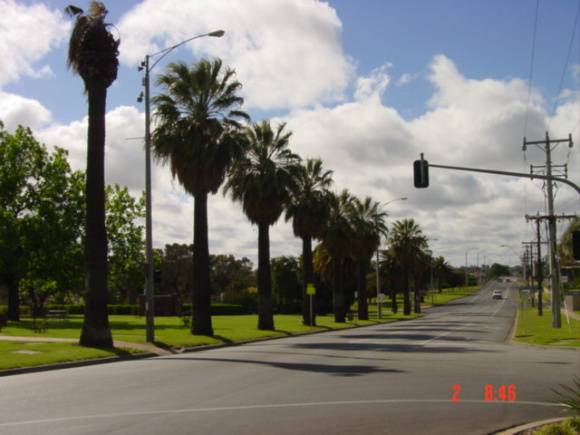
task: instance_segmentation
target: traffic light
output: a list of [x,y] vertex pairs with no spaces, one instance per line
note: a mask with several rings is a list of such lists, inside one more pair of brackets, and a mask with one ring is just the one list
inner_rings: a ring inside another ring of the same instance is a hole
[[577,230],[572,233],[572,238],[573,258],[576,260],[580,260],[580,230]]
[[424,160],[421,153],[421,159],[414,162],[414,186],[417,188],[425,188],[429,186],[429,180],[428,161]]

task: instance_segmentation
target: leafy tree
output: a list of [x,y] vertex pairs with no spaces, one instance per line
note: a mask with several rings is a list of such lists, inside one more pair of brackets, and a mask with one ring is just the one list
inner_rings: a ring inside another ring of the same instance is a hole
[[[562,235],[558,248],[561,266],[570,266],[575,264],[577,260],[575,260],[573,256],[572,235],[574,231],[580,231],[580,218],[577,218],[571,221]],[[570,272],[572,278],[571,283],[577,282],[580,277],[580,272],[576,269],[571,269]]]
[[47,297],[54,295],[63,301],[66,295],[76,294],[83,288],[82,239],[84,214],[83,173],[72,171],[67,161],[67,152],[57,147],[51,154],[45,145],[37,142],[28,128],[18,127],[13,134],[4,131],[0,123],[0,263],[1,279],[9,290],[9,311],[11,320],[19,320],[19,288],[30,299],[34,310],[38,313]]
[[210,311],[210,262],[208,242],[207,199],[209,193],[215,194],[224,180],[226,172],[232,163],[240,157],[243,151],[243,142],[238,134],[241,127],[238,121],[250,119],[247,114],[237,109],[244,101],[238,94],[242,85],[234,79],[235,70],[222,67],[222,60],[216,59],[212,61],[203,60],[190,67],[183,63],[173,63],[168,66],[165,74],[159,76],[157,82],[165,91],[153,99],[158,123],[152,138],[153,151],[157,159],[170,166],[172,174],[194,198],[194,237],[192,311],[192,334],[213,335]]
[[368,320],[367,285],[367,275],[372,257],[380,243],[380,237],[387,234],[387,228],[385,221],[387,214],[380,210],[380,203],[373,201],[369,196],[362,201],[357,198],[353,199],[349,210],[351,225],[353,229],[352,254],[357,264],[358,274],[358,315],[360,320]]
[[427,240],[419,226],[413,219],[404,219],[395,222],[389,237],[389,242],[394,255],[402,269],[403,275],[404,285],[403,289],[404,293],[404,314],[408,316],[411,312],[410,293],[410,274],[413,270],[418,257],[423,250],[427,248]]
[[[285,221],[292,219],[292,225],[294,234],[302,239],[302,255],[304,276],[303,283],[302,302],[303,322],[308,326],[311,322],[308,306],[308,297],[306,293],[306,287],[308,283],[314,283],[314,275],[312,255],[312,239],[319,239],[323,234],[329,214],[329,200],[330,194],[329,189],[332,183],[332,171],[323,170],[321,159],[308,159],[297,172],[295,183],[291,192],[290,200],[286,210]],[[311,326],[315,326],[315,318],[313,317]]]
[[181,244],[166,244],[160,263],[160,268],[162,275],[162,281],[159,287],[159,291],[166,294],[175,293],[177,296],[180,306],[188,300],[191,300],[191,294],[193,286],[193,245]]
[[116,184],[107,186],[106,191],[106,224],[109,243],[109,254],[108,258],[109,270],[108,276],[110,293],[115,300],[135,304],[137,300],[137,290],[143,287],[144,279],[143,268],[144,260],[143,226],[136,221],[145,217],[145,200],[143,194],[139,200],[132,197],[127,188]]
[[489,275],[490,279],[499,278],[497,277],[505,276],[509,276],[510,272],[510,270],[509,266],[500,264],[498,263],[493,263],[490,268]]
[[210,275],[213,290],[219,294],[220,300],[224,297],[243,292],[245,290],[250,287],[255,287],[256,281],[252,263],[248,258],[244,257],[240,259],[236,259],[233,255],[218,255],[210,257],[211,268]]
[[251,222],[258,225],[259,234],[258,249],[258,313],[259,317],[258,330],[274,330],[274,324],[272,306],[272,285],[271,281],[269,229],[279,218],[290,199],[292,187],[299,169],[300,158],[288,148],[291,133],[284,131],[286,124],[280,123],[274,132],[269,121],[262,121],[246,129],[248,147],[246,155],[237,161],[233,167],[223,192],[231,192],[232,200],[242,202],[243,211]]
[[77,294],[85,286],[82,278],[84,270],[81,239],[83,235],[82,226],[84,219],[84,175],[78,171],[73,173],[67,161],[67,152],[57,147],[53,154],[47,154],[44,146],[40,145],[44,156],[38,175],[34,182],[34,188],[30,193],[30,200],[26,212],[20,220],[19,240],[22,249],[21,264],[20,288],[29,299],[34,315],[42,315],[44,304],[49,297],[56,297],[63,303],[67,295]]
[[11,134],[4,130],[4,126],[0,122],[0,264],[1,278],[8,291],[8,319],[19,321],[19,283],[22,268],[21,261],[23,250],[20,238],[22,218],[26,215],[32,203],[36,185],[40,176],[41,168],[45,165],[48,154],[44,146],[37,142],[29,128],[19,127]]
[[273,293],[275,296],[278,307],[283,309],[283,311],[293,311],[293,307],[298,306],[301,299],[301,293],[302,286],[300,282],[300,263],[298,258],[289,256],[282,256],[271,259],[273,289]]
[[81,9],[69,6],[65,9],[69,14],[77,16],[69,43],[68,64],[74,73],[80,75],[83,80],[88,99],[88,125],[86,188],[86,242],[85,246],[87,282],[85,313],[80,341],[80,345],[99,347],[114,347],[107,314],[107,238],[105,220],[105,192],[104,169],[105,134],[105,118],[107,90],[117,77],[118,63],[118,42],[108,30],[108,26],[104,21],[107,11],[101,2],[91,1],[88,14],[84,14]]

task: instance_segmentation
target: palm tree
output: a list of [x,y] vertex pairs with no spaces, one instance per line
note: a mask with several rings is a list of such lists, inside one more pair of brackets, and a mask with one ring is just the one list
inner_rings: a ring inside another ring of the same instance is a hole
[[242,202],[243,211],[251,222],[258,225],[259,234],[258,247],[258,311],[259,317],[258,330],[274,330],[269,247],[269,227],[278,220],[290,198],[292,187],[295,182],[300,166],[300,157],[288,149],[291,132],[285,132],[285,123],[280,123],[274,132],[269,121],[265,120],[246,129],[247,153],[233,166],[223,192],[231,192],[232,200]]
[[346,261],[351,255],[353,232],[354,232],[349,218],[349,212],[352,206],[353,198],[346,188],[338,195],[331,195],[329,199],[330,211],[327,225],[323,233],[322,238],[324,246],[334,264],[333,306],[335,319],[336,322],[344,323],[347,309],[344,288]]
[[381,266],[385,273],[386,278],[382,282],[387,282],[390,289],[391,307],[392,313],[396,314],[398,311],[398,305],[396,297],[397,295],[397,289],[400,288],[400,279],[401,275],[400,270],[400,266],[397,260],[394,250],[392,246],[388,249],[380,252],[381,258]]
[[408,316],[411,312],[410,295],[409,289],[410,273],[413,268],[414,262],[421,251],[427,247],[427,239],[418,225],[413,219],[403,219],[395,222],[389,238],[389,242],[394,253],[403,271],[404,287],[404,314]]
[[440,256],[433,259],[433,265],[432,263],[435,284],[434,284],[440,294],[442,287],[442,281],[447,274],[448,276],[451,272],[451,268],[447,262],[444,257]]
[[367,283],[367,275],[372,257],[380,243],[380,237],[387,234],[387,228],[385,222],[387,213],[380,210],[380,203],[373,201],[371,197],[367,197],[362,201],[355,197],[352,202],[349,212],[352,225],[354,232],[354,238],[352,242],[352,254],[357,263],[358,275],[358,315],[360,320],[368,320]]
[[107,313],[107,237],[105,223],[105,192],[104,169],[105,134],[105,117],[107,89],[117,77],[119,40],[115,40],[104,21],[107,11],[103,3],[92,1],[87,14],[72,5],[65,9],[70,16],[77,16],[70,39],[67,63],[71,70],[82,77],[88,99],[88,129],[86,185],[86,234],[85,253],[87,276],[87,283],[84,321],[80,341],[80,345],[99,347],[112,347],[113,343]]
[[169,163],[172,174],[194,198],[194,233],[192,315],[191,334],[213,335],[210,307],[210,267],[208,241],[207,194],[215,194],[224,180],[228,169],[234,161],[242,156],[244,148],[239,121],[250,119],[245,112],[238,110],[244,101],[238,94],[242,85],[234,79],[235,71],[229,68],[224,68],[220,59],[209,60],[202,60],[189,67],[183,62],[172,63],[167,68],[166,72],[158,77],[157,82],[165,91],[153,99],[156,110],[157,126],[152,136],[153,152],[156,158],[164,164]]
[[332,183],[332,170],[323,171],[321,159],[308,159],[298,172],[286,210],[285,221],[292,219],[292,223],[294,234],[302,239],[302,253],[304,278],[302,299],[303,303],[303,323],[314,327],[315,323],[314,314],[312,318],[312,323],[309,315],[306,291],[306,285],[314,281],[312,249],[312,239],[321,237],[324,231],[329,212],[329,188]]

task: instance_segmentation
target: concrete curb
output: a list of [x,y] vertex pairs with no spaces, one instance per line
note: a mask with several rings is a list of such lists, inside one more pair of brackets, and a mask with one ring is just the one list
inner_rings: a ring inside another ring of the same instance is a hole
[[491,433],[494,435],[517,435],[527,430],[534,429],[538,429],[542,426],[549,424],[556,423],[566,420],[571,417],[558,417],[560,418],[555,418],[539,421],[533,422],[499,431]]
[[40,372],[47,371],[70,368],[81,367],[100,364],[106,364],[110,363],[135,360],[149,358],[157,356],[155,353],[143,353],[141,354],[137,354],[133,356],[111,357],[98,358],[76,361],[65,362],[27,367],[0,370],[0,377],[21,374]]
[[[14,375],[79,367],[125,361],[137,360],[170,355],[159,355],[151,352],[147,352],[133,356],[113,357],[109,357],[67,362],[58,363],[10,369],[0,370],[0,377]],[[286,338],[317,334],[375,326],[383,324],[390,324],[405,321],[414,320],[422,317],[422,316],[412,319],[398,319],[393,322],[386,322],[367,325],[358,325],[337,329],[312,331],[301,333],[271,337],[265,337],[256,339],[237,342],[195,346],[176,349],[175,354],[196,352],[227,347],[239,346],[247,344]]]

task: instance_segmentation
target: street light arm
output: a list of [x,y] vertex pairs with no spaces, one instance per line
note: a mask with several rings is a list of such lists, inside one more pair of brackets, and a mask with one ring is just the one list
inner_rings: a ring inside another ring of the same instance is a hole
[[198,35],[192,37],[182,41],[172,46],[166,48],[158,52],[148,55],[149,58],[155,57],[161,55],[148,69],[147,72],[150,72],[155,66],[158,63],[170,52],[175,49],[195,39],[208,36],[215,37],[221,37],[225,32],[221,30],[217,30],[219,31],[215,31]]

